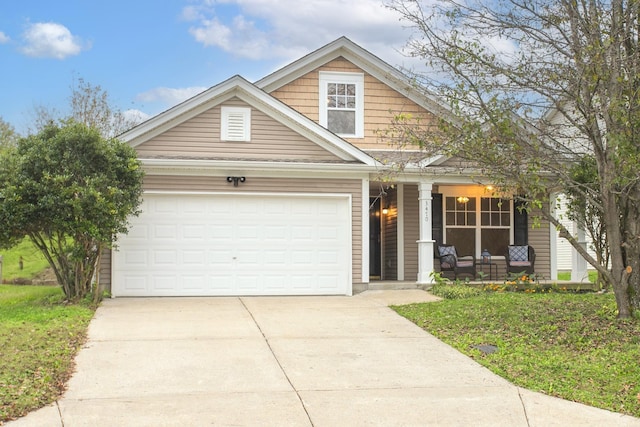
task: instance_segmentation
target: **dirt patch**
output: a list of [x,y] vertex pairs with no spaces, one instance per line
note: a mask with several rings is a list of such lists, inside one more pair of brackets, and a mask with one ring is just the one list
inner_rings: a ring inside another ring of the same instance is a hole
[[9,280],[3,279],[3,283],[7,284],[26,285],[58,285],[58,283],[54,272],[52,268],[48,267],[47,268],[33,278],[34,279],[20,278],[20,277]]

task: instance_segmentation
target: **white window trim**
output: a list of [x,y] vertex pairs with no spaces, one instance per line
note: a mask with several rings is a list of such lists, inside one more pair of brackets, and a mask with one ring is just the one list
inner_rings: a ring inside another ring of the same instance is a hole
[[327,72],[321,71],[319,74],[319,124],[327,129],[328,124],[327,93],[327,83],[344,83],[356,85],[356,103],[355,126],[355,134],[337,134],[342,137],[364,138],[364,73]]
[[[443,216],[443,240],[446,245],[446,236],[448,228],[461,228],[474,229],[476,237],[475,257],[479,259],[481,256],[481,229],[483,228],[481,224],[481,198],[492,197],[486,194],[464,189],[454,188],[442,192],[443,198],[442,214]],[[476,219],[477,221],[475,226],[448,226],[446,222],[446,197],[457,197],[459,196],[465,196],[476,199]],[[509,244],[513,244],[514,240],[514,207],[513,200],[509,200],[510,216],[510,226],[486,227],[484,228],[505,229],[509,229]],[[497,254],[491,256],[496,259],[504,259],[504,256]]]
[[[221,141],[248,142],[251,140],[251,108],[245,107],[223,106],[221,108]],[[242,121],[237,123],[233,126],[230,126],[230,120],[233,119]]]

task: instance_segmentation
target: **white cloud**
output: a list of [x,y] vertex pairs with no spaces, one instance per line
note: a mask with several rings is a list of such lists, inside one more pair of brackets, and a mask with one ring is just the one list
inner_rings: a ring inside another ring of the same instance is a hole
[[174,105],[192,97],[207,89],[206,87],[198,87],[176,88],[158,87],[145,92],[141,93],[136,96],[136,100],[142,102],[160,102],[169,105]]
[[62,60],[69,56],[78,55],[83,49],[83,45],[81,39],[73,34],[63,25],[51,22],[45,23],[34,23],[29,25],[23,35],[25,43],[21,49],[23,53],[29,56],[43,58],[53,58]]
[[4,32],[0,31],[0,44],[4,44],[9,42],[10,40],[10,39]]
[[132,123],[138,124],[150,118],[150,115],[140,110],[136,109],[128,109],[122,113],[126,121]]
[[396,13],[384,7],[383,0],[302,0],[200,0],[194,4],[183,9],[182,18],[191,23],[189,31],[195,40],[206,46],[216,47],[241,57],[253,59],[273,59],[292,60],[344,35],[395,65],[406,60],[398,52],[408,40],[410,33],[403,25]]

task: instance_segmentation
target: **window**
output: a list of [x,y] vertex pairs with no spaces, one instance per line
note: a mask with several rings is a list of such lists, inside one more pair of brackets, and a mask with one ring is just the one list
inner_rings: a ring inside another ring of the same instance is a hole
[[503,256],[510,242],[511,228],[511,204],[509,200],[497,198],[487,197],[447,196],[445,200],[445,229],[446,243],[455,245],[459,255],[470,255],[479,256],[482,250],[487,249],[492,255]]
[[502,255],[506,252],[510,240],[511,210],[509,200],[497,198],[481,198],[480,205],[481,229],[481,245],[482,249],[487,249],[491,254]]
[[221,109],[221,141],[250,141],[251,136],[250,132],[251,128],[251,109],[246,107],[226,107],[224,105]]
[[445,206],[446,243],[456,246],[457,252],[459,256],[475,255],[476,251],[475,245],[476,239],[476,199],[463,196],[457,197],[446,197]]
[[319,114],[320,124],[329,130],[341,136],[352,137],[364,137],[364,74],[358,73],[320,72],[319,78],[320,84],[320,97]]

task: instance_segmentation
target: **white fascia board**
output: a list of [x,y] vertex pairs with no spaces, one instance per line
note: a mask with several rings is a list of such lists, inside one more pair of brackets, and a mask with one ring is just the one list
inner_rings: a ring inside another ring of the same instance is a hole
[[187,120],[196,116],[233,97],[237,97],[252,106],[286,125],[341,159],[347,161],[358,161],[371,166],[378,164],[375,160],[359,149],[319,125],[255,86],[240,76],[236,76],[199,94],[165,112],[153,117],[140,125],[121,135],[120,139],[134,147],[166,131]]
[[189,99],[149,119],[128,131],[118,136],[121,141],[129,143],[133,148],[151,138],[158,135],[187,120],[200,114],[234,96],[233,90],[244,82],[249,84],[246,80],[239,76],[235,76],[196,95]]
[[360,164],[331,164],[280,162],[254,161],[210,160],[186,159],[140,159],[145,173],[154,175],[161,174],[199,176],[224,176],[241,171],[242,173],[251,172],[258,176],[305,176],[314,175],[325,178],[343,178],[348,177],[362,179],[368,178],[369,174],[377,169],[371,166]]

